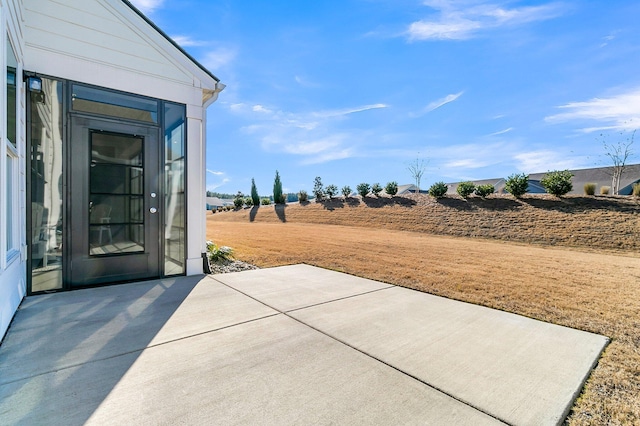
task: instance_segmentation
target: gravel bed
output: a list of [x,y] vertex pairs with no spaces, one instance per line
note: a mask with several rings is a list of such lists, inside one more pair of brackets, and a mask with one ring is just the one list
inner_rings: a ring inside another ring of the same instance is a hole
[[221,260],[216,262],[212,261],[211,264],[211,268],[212,274],[221,274],[226,273],[239,272],[249,270],[260,269],[256,266],[237,260]]

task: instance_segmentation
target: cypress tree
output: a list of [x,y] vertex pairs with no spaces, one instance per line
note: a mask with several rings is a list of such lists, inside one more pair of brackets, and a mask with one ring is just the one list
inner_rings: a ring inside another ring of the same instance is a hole
[[252,178],[251,195],[251,196],[253,203],[254,206],[259,206],[260,204],[260,198],[258,194],[254,179],[255,178]]
[[274,203],[279,204],[280,204],[284,203],[284,199],[282,189],[282,184],[280,178],[279,173],[276,169],[276,173],[274,181],[273,192]]

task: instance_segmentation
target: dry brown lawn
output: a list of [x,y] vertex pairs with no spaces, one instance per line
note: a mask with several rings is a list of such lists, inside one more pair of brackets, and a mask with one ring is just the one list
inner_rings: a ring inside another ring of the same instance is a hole
[[[609,209],[588,209],[575,199],[570,209],[566,204],[542,207],[530,201],[520,211],[520,219],[509,209],[484,205],[474,207],[466,213],[466,228],[460,216],[461,206],[429,206],[433,202],[416,196],[407,200],[386,201],[368,206],[361,202],[296,205],[275,208],[271,206],[207,216],[207,237],[217,243],[233,247],[238,258],[261,267],[305,263],[416,289],[433,294],[499,309],[554,323],[608,336],[611,340],[568,418],[570,425],[640,424],[640,255],[635,249],[639,220],[637,205],[623,200]],[[595,226],[610,230],[615,236],[594,237],[585,244],[569,235],[595,218],[599,221]],[[527,227],[521,237],[510,229],[499,235],[488,226],[484,233],[479,223],[510,220],[509,228]],[[430,222],[451,223],[456,235],[475,234],[476,238],[456,236],[436,235],[428,230]],[[545,220],[546,226],[526,226],[531,214]],[[417,230],[401,230],[413,224]]]

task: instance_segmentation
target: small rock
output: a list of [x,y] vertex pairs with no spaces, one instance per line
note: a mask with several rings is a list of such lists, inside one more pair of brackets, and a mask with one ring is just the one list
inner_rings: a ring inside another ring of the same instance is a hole
[[249,264],[238,260],[221,260],[216,262],[211,261],[211,266],[212,274],[221,274],[226,273],[239,272],[249,270],[260,269],[254,265]]

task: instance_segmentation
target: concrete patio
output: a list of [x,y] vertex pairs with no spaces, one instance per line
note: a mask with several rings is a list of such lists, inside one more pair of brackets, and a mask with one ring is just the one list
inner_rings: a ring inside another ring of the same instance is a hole
[[0,423],[5,424],[419,424],[469,424],[555,425],[562,422],[609,339],[605,337],[306,265],[282,267],[211,276],[182,277],[31,297],[24,300],[0,349]]

